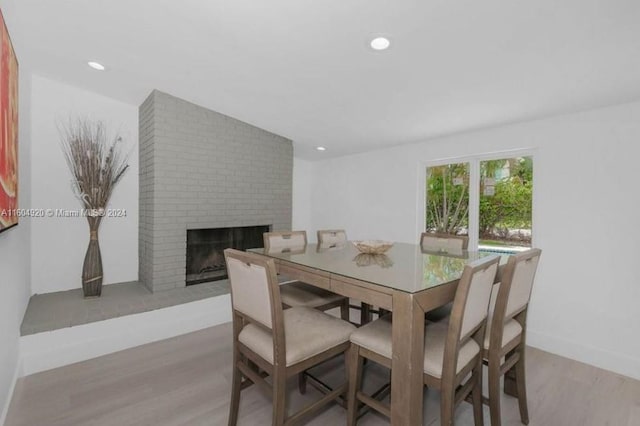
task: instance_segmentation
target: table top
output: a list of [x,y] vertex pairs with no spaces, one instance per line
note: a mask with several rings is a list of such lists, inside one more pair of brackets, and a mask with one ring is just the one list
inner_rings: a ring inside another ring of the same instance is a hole
[[[262,248],[247,251],[300,265],[410,293],[415,293],[459,279],[466,264],[488,256],[495,256],[495,253],[468,251],[460,251],[456,253],[448,253],[423,250],[420,245],[403,243],[397,243],[383,255],[362,254],[351,242],[345,244],[328,247],[319,247],[314,243],[289,251],[273,250],[269,252]],[[506,256],[502,257],[501,263],[506,263]]]

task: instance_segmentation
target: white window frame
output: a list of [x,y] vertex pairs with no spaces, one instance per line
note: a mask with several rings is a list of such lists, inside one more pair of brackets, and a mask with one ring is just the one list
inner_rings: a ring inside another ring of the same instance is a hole
[[537,206],[536,198],[537,188],[537,149],[533,148],[520,149],[501,151],[458,157],[451,157],[428,161],[419,162],[418,204],[417,236],[426,230],[426,189],[427,168],[455,163],[469,163],[469,177],[470,181],[469,188],[469,250],[478,251],[479,236],[480,163],[484,161],[518,157],[531,157],[533,162],[532,222],[532,247],[539,246],[536,240]]

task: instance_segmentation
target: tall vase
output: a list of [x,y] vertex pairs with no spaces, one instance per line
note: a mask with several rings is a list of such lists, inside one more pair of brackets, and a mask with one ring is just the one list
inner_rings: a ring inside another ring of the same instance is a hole
[[98,238],[98,226],[90,226],[90,239],[83,265],[82,280],[82,286],[85,299],[86,298],[101,296],[103,277],[103,269],[100,248]]

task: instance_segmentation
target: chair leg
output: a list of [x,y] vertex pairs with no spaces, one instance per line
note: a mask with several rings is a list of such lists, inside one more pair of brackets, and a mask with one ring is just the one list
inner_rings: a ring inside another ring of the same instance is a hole
[[359,353],[359,346],[352,343],[350,347],[346,352],[347,362],[348,388],[347,399],[347,426],[354,426],[357,421],[359,405],[356,395],[361,386],[363,364],[363,360]]
[[475,426],[484,426],[483,413],[482,390],[482,375],[483,371],[482,358],[480,355],[478,364],[474,370],[471,380],[474,380],[474,386],[472,392],[472,396],[474,416],[474,422]]
[[521,357],[515,366],[516,381],[518,397],[519,409],[522,424],[528,425],[529,421],[526,386],[525,365],[525,346],[522,342],[519,352]]
[[361,314],[360,325],[364,325],[370,322],[371,322],[372,318],[371,309],[371,305],[370,305],[366,303],[362,303],[361,308]]
[[347,298],[346,297],[340,306],[341,315],[341,319],[346,321],[350,321],[350,312],[349,299]]
[[453,377],[448,380],[444,373],[443,376],[440,380],[440,426],[453,426],[453,420],[456,404],[455,402],[456,398],[456,387],[453,383]]
[[498,358],[489,357],[488,373],[489,403],[491,423],[492,426],[501,426],[501,417],[500,400],[501,396],[500,391],[500,359]]
[[443,381],[442,386],[440,390],[441,395],[440,407],[441,415],[440,424],[443,426],[453,426],[455,403],[455,388],[452,383],[443,383],[446,381]]
[[[515,365],[503,375],[504,379],[503,388],[503,393],[512,397],[517,398],[518,396],[517,391],[516,380]],[[514,355],[518,349],[517,346],[515,349],[507,353],[505,357],[507,359]]]
[[240,371],[237,367],[237,356],[235,353],[234,356],[233,373],[232,384],[231,401],[230,402],[228,426],[235,426],[237,423],[241,386],[242,375]]
[[298,382],[299,392],[304,395],[306,392],[307,378],[305,372],[302,372],[298,374]]
[[286,375],[283,368],[276,368],[273,377],[273,393],[272,397],[273,401],[273,407],[272,426],[283,426],[286,419]]

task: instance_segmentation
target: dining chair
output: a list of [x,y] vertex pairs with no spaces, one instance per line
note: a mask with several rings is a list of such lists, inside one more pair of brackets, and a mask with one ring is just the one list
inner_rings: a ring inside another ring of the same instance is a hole
[[[492,256],[471,263],[465,266],[455,294],[451,319],[448,325],[437,323],[428,323],[425,328],[425,338],[423,372],[423,383],[430,388],[439,389],[441,393],[440,411],[442,425],[452,425],[455,407],[469,395],[472,397],[475,425],[483,425],[482,406],[482,357],[481,346],[483,342],[491,292],[500,257]],[[392,313],[358,329],[351,336],[351,347],[347,353],[349,382],[348,401],[348,425],[356,425],[360,402],[390,418],[390,407],[360,390],[362,379],[362,366],[365,358],[391,369],[392,352]]]
[[339,245],[343,245],[347,243],[347,235],[345,231],[340,229],[334,230],[317,230],[317,242],[319,247],[323,247],[329,248],[333,246]]
[[[279,276],[281,287],[280,291],[282,303],[287,307],[303,306],[317,309],[323,311],[339,307],[341,312],[341,319],[349,321],[349,302],[348,298],[297,280],[292,280],[285,276]],[[307,238],[306,231],[290,231],[288,232],[268,232],[263,234],[264,247],[267,252],[303,252],[307,244]]]
[[[326,230],[318,230],[317,233],[318,249],[330,249],[336,247],[344,246],[348,241],[346,230],[340,229],[330,229]],[[361,302],[360,305],[354,304],[350,304],[350,309],[360,310],[360,325],[364,325],[372,320],[372,315],[376,314],[379,316],[385,315],[385,311],[381,309],[374,309],[371,305]]]
[[435,232],[422,232],[420,242],[422,248],[446,252],[448,251],[457,252],[469,249],[468,248],[469,237],[467,236]]
[[[233,320],[233,381],[228,424],[232,426],[237,423],[241,390],[254,384],[270,393],[273,405],[272,424],[278,426],[298,423],[304,418],[313,414],[345,393],[347,386],[346,382],[292,415],[287,414],[286,382],[288,378],[345,352],[349,347],[349,337],[355,328],[352,324],[312,308],[298,307],[283,309],[274,260],[228,248],[224,252],[230,282]],[[271,384],[264,379],[271,376]]]
[[[434,232],[425,232],[421,234],[420,243],[422,249],[428,252],[432,252],[445,253],[455,255],[462,254],[464,250],[468,250],[468,244],[469,240],[468,236],[463,236],[451,234]],[[426,319],[431,322],[437,322],[447,319],[451,313],[452,305],[448,304],[426,313]]]
[[526,320],[529,302],[537,268],[541,254],[541,249],[531,249],[526,251],[510,256],[502,272],[501,282],[494,287],[489,308],[488,324],[483,347],[483,355],[484,361],[488,366],[488,384],[489,396],[487,401],[490,409],[491,421],[492,426],[500,426],[501,422],[500,395],[500,378],[509,372],[510,378],[516,381],[514,392],[518,399],[521,421],[524,425],[529,423],[526,389],[525,362],[526,328]]
[[[314,308],[320,311],[326,311],[338,307],[340,308],[340,316],[342,320],[349,321],[350,317],[350,309],[349,298],[334,293],[300,281],[292,279],[283,275],[278,275],[280,287],[281,302],[285,308],[298,307]],[[307,236],[306,231],[290,231],[286,232],[268,232],[263,234],[264,249],[269,253],[275,252],[282,253],[304,253],[307,243]],[[302,371],[299,375],[298,385],[300,393],[305,394],[309,383],[318,390],[327,393],[331,392],[331,387],[307,371]]]

